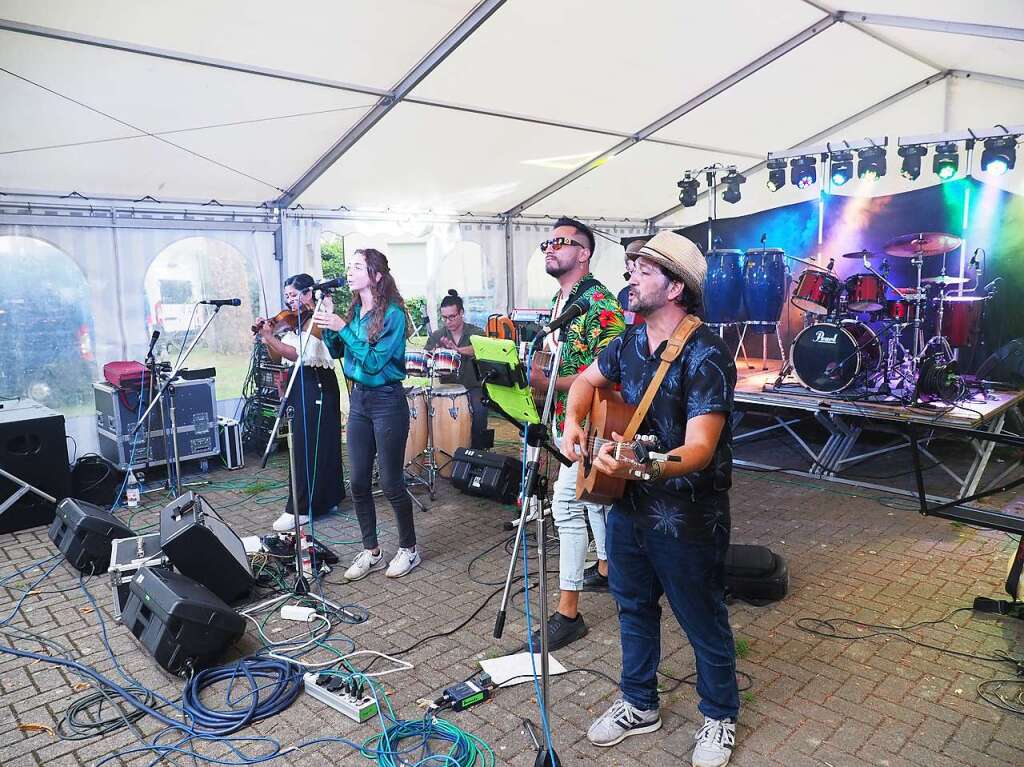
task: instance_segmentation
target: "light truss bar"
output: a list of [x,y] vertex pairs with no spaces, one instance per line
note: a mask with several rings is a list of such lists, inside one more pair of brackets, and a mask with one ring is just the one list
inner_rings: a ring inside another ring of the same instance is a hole
[[881,136],[852,140],[843,140],[811,145],[802,145],[795,148],[768,153],[768,159],[786,159],[805,156],[815,156],[838,151],[857,150],[873,147],[884,147],[888,145],[888,137]]
[[[931,75],[837,123],[800,142],[797,146],[819,142],[827,136],[835,132],[843,130],[847,127],[900,101],[932,85],[945,79],[950,75],[947,71]],[[682,204],[677,204],[655,215],[647,221],[652,230],[657,222],[683,209]],[[743,175],[750,177],[764,169],[768,161],[763,161],[742,171]],[[698,196],[698,201],[706,197],[710,190],[703,190]]]
[[1009,135],[1024,135],[1024,125],[1018,124],[1008,126],[961,130],[934,134],[924,134],[898,137],[897,142],[898,146],[936,144],[965,141],[971,139],[978,140]]
[[981,37],[1019,41],[1024,41],[1024,29],[997,25],[978,24],[904,16],[866,13],[843,10],[836,13],[842,21],[880,26],[895,27],[927,31]]
[[288,207],[389,112],[496,11],[504,4],[505,0],[481,0],[429,53],[420,60],[386,96],[382,96],[376,105],[355,124],[308,170],[274,203],[278,207]]
[[827,17],[808,27],[675,109],[658,119],[613,147],[588,161],[506,212],[510,216],[515,216],[603,164],[608,160],[644,140],[681,117],[697,108],[829,28],[839,20],[833,17]]

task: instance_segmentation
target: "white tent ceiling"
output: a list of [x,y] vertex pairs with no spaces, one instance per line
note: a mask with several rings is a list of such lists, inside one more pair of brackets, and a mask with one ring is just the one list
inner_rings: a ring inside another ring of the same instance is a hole
[[[711,3],[643,0],[630,4],[589,0],[410,0],[280,3],[180,0],[173,4],[107,0],[0,0],[0,191],[186,201],[301,203],[304,208],[491,214],[574,215],[648,219],[664,213],[661,224],[702,220],[707,209],[673,210],[681,170],[718,162],[751,168],[770,152],[815,140],[889,136],[1024,122],[1024,3],[1012,0],[851,0],[844,2],[721,0]],[[768,195],[762,174],[752,174],[732,215],[802,198],[795,189]],[[904,184],[891,172],[885,184]]]

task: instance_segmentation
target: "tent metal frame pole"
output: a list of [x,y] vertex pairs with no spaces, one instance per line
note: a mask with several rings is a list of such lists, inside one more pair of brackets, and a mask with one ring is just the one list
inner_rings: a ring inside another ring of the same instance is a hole
[[953,78],[962,79],[972,79],[1013,88],[1024,88],[1024,80],[1011,77],[986,73],[970,70],[951,70],[950,74]]
[[699,107],[839,22],[835,17],[825,17],[806,28],[761,56],[632,135],[615,146],[593,158],[507,211],[506,215],[514,217],[601,165],[606,161],[643,141],[681,117]]
[[275,207],[287,208],[403,99],[504,4],[505,0],[481,0],[466,16],[409,71],[389,93],[385,95],[318,160],[274,202]]
[[[793,148],[821,141],[833,133],[839,131],[928,87],[949,77],[950,71],[944,71],[929,76],[837,123],[824,129],[813,136],[794,144]],[[670,216],[683,209],[682,204],[677,204],[651,217],[648,221],[648,225],[654,230],[658,221]],[[768,161],[763,161],[740,172],[748,177],[761,171],[766,167]],[[698,195],[698,202],[705,195],[716,190],[705,190]]]
[[895,27],[918,30],[1017,41],[1024,41],[1024,29],[1004,26],[968,23],[906,16],[868,13],[845,10],[840,10],[835,13],[843,21],[879,26]]
[[515,305],[515,279],[513,238],[512,234],[513,228],[512,218],[506,217],[504,221],[504,229],[506,272],[506,296],[507,300],[506,311],[510,313]]

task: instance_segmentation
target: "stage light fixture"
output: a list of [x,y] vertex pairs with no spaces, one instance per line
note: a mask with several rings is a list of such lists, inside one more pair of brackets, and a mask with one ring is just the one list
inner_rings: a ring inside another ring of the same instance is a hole
[[693,207],[697,201],[699,182],[693,178],[691,172],[686,172],[683,179],[676,184],[680,190],[679,195],[679,202],[685,207]]
[[773,193],[785,185],[786,177],[786,161],[783,159],[772,159],[767,162],[768,175],[767,188]]
[[921,168],[921,158],[927,154],[927,147],[922,145],[901,146],[898,151],[899,156],[903,158],[901,169],[901,176],[906,179],[912,181],[916,180],[920,176]]
[[868,181],[875,181],[885,175],[886,171],[886,151],[884,147],[876,146],[870,146],[858,151],[858,169],[857,167],[858,178]]
[[989,138],[985,141],[981,159],[981,170],[996,175],[1002,175],[1015,167],[1017,137],[1009,135]]
[[745,183],[747,177],[733,170],[723,177],[721,182],[726,187],[722,194],[722,199],[726,202],[733,204],[737,203],[741,199],[740,184]]
[[958,148],[956,144],[951,142],[940,144],[936,146],[933,161],[933,172],[943,181],[949,180],[955,176],[958,170],[959,161]]
[[853,159],[852,152],[846,150],[831,153],[830,158],[831,181],[834,186],[843,186],[852,178],[853,172]]
[[805,156],[791,160],[790,165],[790,180],[793,185],[801,189],[809,187],[815,183],[817,179],[815,162],[815,158],[811,156]]

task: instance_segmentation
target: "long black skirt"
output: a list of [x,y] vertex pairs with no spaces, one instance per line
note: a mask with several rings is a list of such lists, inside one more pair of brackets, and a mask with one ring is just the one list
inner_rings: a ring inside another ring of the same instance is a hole
[[[296,471],[295,486],[298,499],[298,513],[302,516],[321,516],[336,507],[345,496],[344,475],[341,446],[340,395],[337,377],[332,369],[304,366],[297,374],[288,402],[294,409],[292,428]],[[289,496],[285,513],[295,513],[289,480]]]

